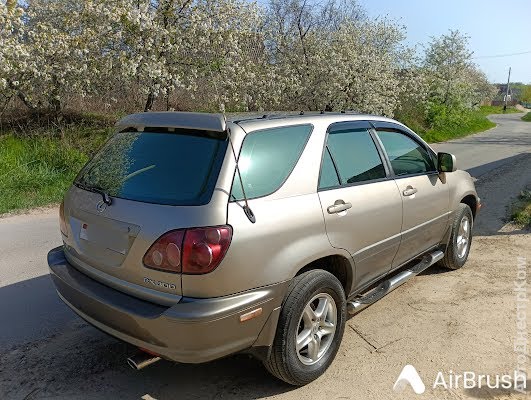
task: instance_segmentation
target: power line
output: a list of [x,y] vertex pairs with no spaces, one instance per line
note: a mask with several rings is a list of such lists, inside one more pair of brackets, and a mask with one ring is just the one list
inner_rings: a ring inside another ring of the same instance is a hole
[[523,51],[525,52],[512,53],[504,54],[492,55],[482,56],[472,57],[472,59],[491,58],[496,58],[513,56],[527,54],[531,54],[531,51]]

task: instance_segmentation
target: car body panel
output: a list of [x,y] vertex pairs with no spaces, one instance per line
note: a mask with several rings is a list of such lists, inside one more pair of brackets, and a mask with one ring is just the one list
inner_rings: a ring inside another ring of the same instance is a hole
[[[393,267],[400,265],[417,255],[421,254],[440,242],[448,225],[449,217],[449,194],[448,185],[442,183],[437,173],[401,178],[395,180],[402,195],[403,218],[401,244],[393,263]],[[402,194],[410,187],[418,190],[415,194],[408,196]]]
[[[390,269],[400,244],[400,235],[402,223],[402,200],[394,180],[385,181],[319,191],[319,195],[326,224],[327,233],[332,246],[348,250],[354,260],[356,267],[356,285],[362,285],[381,275],[385,275]],[[341,200],[352,205],[351,209],[338,213],[331,214],[327,212],[328,207],[334,204],[337,200]]]
[[[96,279],[147,300],[165,303],[177,301],[182,292],[181,275],[146,268],[142,261],[144,255],[156,239],[170,230],[197,227],[222,225],[226,224],[227,206],[233,173],[228,173],[226,168],[222,168],[219,175],[209,203],[201,206],[174,206],[149,203],[118,198],[113,198],[112,204],[102,208],[102,195],[72,186],[64,197],[64,209],[68,230],[68,236],[62,235],[66,253],[71,263],[75,264]],[[127,237],[127,246],[115,249],[101,235],[111,221],[117,226],[114,231],[123,230],[122,235]],[[233,154],[227,150],[222,164],[234,168],[235,164]],[[94,237],[89,237],[81,231],[84,224],[90,228],[96,226]],[[234,126],[232,134],[236,139],[245,137],[243,131]],[[153,289],[164,293],[165,300],[153,293]],[[170,284],[155,287],[152,281]],[[139,287],[144,287],[145,291],[138,291]],[[123,284],[118,284],[117,279],[121,280]]]
[[[61,247],[49,252],[48,259],[52,279],[62,300],[74,311],[85,320],[108,334],[174,361],[189,363],[204,362],[219,358],[238,351],[262,345],[269,336],[270,325],[276,326],[276,319],[269,319],[270,315],[276,315],[287,286],[287,282],[261,288],[232,296],[205,300],[189,298],[183,298],[181,302],[169,307],[142,300],[113,289],[88,277],[69,264]],[[240,316],[258,308],[262,309],[260,316],[241,323]]]
[[178,113],[172,112],[151,112],[147,113],[139,113],[127,115],[116,123],[116,128],[120,130],[131,128],[142,130],[146,127],[158,127],[181,128],[203,130],[219,132],[224,132],[227,126],[225,117],[221,114],[214,114],[187,112],[182,112]]

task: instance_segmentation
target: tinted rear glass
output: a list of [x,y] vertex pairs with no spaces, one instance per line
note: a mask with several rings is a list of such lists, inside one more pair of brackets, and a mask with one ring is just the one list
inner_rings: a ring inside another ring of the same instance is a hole
[[[248,198],[255,198],[268,195],[279,189],[290,174],[297,162],[306,144],[312,129],[312,125],[297,125],[280,127],[251,132],[245,139],[239,157],[239,167],[243,184],[245,189],[245,193]],[[237,172],[232,185],[232,198],[238,200],[243,199],[242,187]]]
[[106,191],[110,196],[137,201],[170,205],[200,205],[209,203],[218,176],[227,146],[227,138],[217,138],[215,133],[183,130],[173,132],[118,132],[84,168],[76,179],[76,182]]

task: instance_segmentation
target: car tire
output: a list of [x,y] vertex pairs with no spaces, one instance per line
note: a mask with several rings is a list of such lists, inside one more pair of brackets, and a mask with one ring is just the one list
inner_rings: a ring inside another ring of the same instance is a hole
[[439,265],[447,269],[456,270],[460,268],[466,263],[469,253],[472,240],[473,214],[469,206],[465,204],[460,203],[455,213],[453,222],[452,223],[450,239],[443,258],[439,263]]
[[292,281],[282,305],[275,337],[269,358],[264,362],[266,369],[274,376],[294,386],[302,386],[314,380],[324,373],[334,359],[341,343],[346,319],[346,300],[344,290],[338,279],[329,272],[322,270],[312,270],[295,277]]

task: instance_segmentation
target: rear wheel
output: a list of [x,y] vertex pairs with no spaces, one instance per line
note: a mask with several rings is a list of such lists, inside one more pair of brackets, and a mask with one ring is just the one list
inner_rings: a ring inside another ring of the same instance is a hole
[[278,378],[290,384],[298,386],[304,385],[312,381],[324,373],[335,357],[342,339],[346,316],[346,302],[343,288],[337,278],[328,272],[321,270],[313,270],[295,277],[288,290],[287,296],[283,304],[270,357],[264,363],[269,372]]
[[461,203],[455,213],[454,219],[452,226],[451,236],[443,259],[438,263],[443,267],[454,270],[461,268],[467,260],[472,239],[473,215],[469,206],[465,204]]

